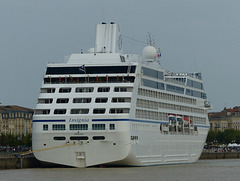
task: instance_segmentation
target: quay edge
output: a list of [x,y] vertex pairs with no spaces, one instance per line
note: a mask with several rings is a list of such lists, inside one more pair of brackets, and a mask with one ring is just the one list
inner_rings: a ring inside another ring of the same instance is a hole
[[[61,165],[42,162],[38,160],[33,156],[29,157],[25,157],[21,158],[17,157],[7,158],[0,158],[0,170],[7,169],[12,169],[31,168],[48,168],[67,167]],[[200,160],[215,159],[239,159],[240,157],[240,152],[202,152],[201,157],[200,155]]]

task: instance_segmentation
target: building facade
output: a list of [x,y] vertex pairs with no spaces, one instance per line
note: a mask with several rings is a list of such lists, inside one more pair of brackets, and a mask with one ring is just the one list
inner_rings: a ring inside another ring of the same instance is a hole
[[235,106],[234,108],[230,109],[225,108],[220,112],[213,112],[208,114],[210,125],[210,129],[213,130],[219,131],[223,131],[227,129],[229,129],[240,130],[240,106]]
[[18,106],[0,106],[0,134],[12,134],[18,136],[22,136],[22,135],[26,136],[28,134],[32,133],[32,118],[34,110]]

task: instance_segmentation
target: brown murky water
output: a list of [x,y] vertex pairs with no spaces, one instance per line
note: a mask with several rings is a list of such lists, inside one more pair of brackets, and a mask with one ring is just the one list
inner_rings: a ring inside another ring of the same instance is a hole
[[13,181],[17,180],[28,181],[63,181],[67,180],[72,181],[95,181],[93,180],[101,181],[120,180],[129,181],[127,180],[135,181],[144,180],[148,181],[150,180],[173,181],[236,181],[240,179],[240,159],[228,159],[224,160],[201,160],[196,163],[192,164],[166,165],[162,166],[150,167],[121,167],[99,168],[58,168],[24,169],[4,170],[0,170],[0,181]]

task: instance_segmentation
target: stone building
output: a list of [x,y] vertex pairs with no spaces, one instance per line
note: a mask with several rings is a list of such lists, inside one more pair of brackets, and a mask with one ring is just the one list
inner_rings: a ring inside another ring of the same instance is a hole
[[208,114],[210,125],[210,129],[212,130],[223,131],[227,129],[231,129],[240,130],[240,106],[236,106],[231,109],[230,107],[229,109],[225,108],[220,112],[213,112]]
[[0,134],[11,134],[19,136],[24,135],[28,135],[26,134],[32,133],[32,118],[34,110],[18,106],[0,106]]

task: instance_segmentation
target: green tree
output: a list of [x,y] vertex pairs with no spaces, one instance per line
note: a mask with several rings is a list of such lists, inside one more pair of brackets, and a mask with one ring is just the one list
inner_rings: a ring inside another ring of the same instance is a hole
[[239,144],[240,142],[240,131],[238,130],[230,129],[228,129],[222,132],[220,131],[217,132],[217,131],[210,130],[208,134],[207,141],[207,143],[214,143],[216,139],[217,143],[222,144],[226,144],[230,143],[235,142]]
[[0,139],[0,145],[3,146],[12,146],[10,147],[22,146],[27,145],[25,146],[31,147],[32,145],[32,134],[29,134],[25,136],[24,135],[20,137],[21,136],[17,136],[12,134],[1,134]]
[[233,129],[227,129],[229,130],[225,130],[224,133],[224,143],[228,144],[229,143],[236,142],[237,136],[237,131]]
[[7,134],[7,145],[12,146],[13,147],[18,145],[18,143],[17,136],[16,136],[12,134]]
[[236,136],[236,143],[239,144],[240,144],[240,131],[237,131]]
[[29,147],[32,146],[32,134],[27,134],[27,135],[22,137],[21,144],[21,145],[25,145]]
[[210,130],[208,134],[206,142],[209,143],[213,143],[216,139],[217,141],[217,138],[218,132],[213,130]]
[[5,134],[1,134],[0,141],[0,145],[2,146],[6,146],[8,142],[7,137]]
[[224,135],[225,137],[224,132],[219,131],[216,138],[217,138],[217,142],[220,144],[226,143],[225,142]]

